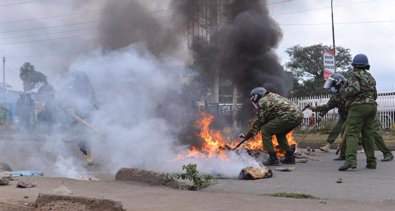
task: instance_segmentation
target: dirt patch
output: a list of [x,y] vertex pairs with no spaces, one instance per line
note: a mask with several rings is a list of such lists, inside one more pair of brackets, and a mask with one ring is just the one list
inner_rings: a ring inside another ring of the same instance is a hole
[[70,196],[57,195],[45,194],[39,194],[39,195],[35,203],[36,207],[35,211],[45,211],[49,210],[66,211],[122,211],[124,210],[121,202],[107,199],[100,199],[84,197]]
[[155,186],[167,186],[172,188],[182,190],[186,190],[190,188],[187,184],[174,180],[170,179],[166,174],[140,169],[132,168],[121,168],[116,174],[115,178],[116,180],[127,181],[132,181],[139,182]]
[[0,210],[3,211],[35,211],[33,210],[34,208],[32,207],[25,206],[21,205],[18,205],[10,204],[0,203]]

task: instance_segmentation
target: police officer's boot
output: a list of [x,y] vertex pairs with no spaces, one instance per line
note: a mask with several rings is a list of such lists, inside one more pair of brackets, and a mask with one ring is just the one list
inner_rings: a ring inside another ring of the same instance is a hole
[[394,156],[391,154],[387,155],[385,155],[383,159],[380,161],[384,162],[391,161],[394,159]]
[[94,164],[94,160],[92,152],[89,148],[87,151],[87,152],[85,160],[86,160],[86,164],[89,166],[93,165]]
[[264,160],[263,165],[268,166],[275,166],[279,165],[279,161],[277,157],[275,152],[269,152],[269,157],[265,162]]
[[281,160],[281,163],[286,164],[295,164],[295,157],[293,151],[286,151],[285,157]]

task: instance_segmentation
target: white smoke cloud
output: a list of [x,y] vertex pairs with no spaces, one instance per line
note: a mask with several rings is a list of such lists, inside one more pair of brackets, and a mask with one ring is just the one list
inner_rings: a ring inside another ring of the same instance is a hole
[[[110,52],[95,51],[91,56],[82,58],[71,65],[70,71],[76,70],[85,72],[89,77],[97,98],[99,109],[94,111],[90,121],[105,134],[105,138],[98,136],[91,136],[89,141],[95,158],[101,167],[107,171],[113,173],[123,167],[132,167],[173,172],[180,171],[183,164],[196,163],[200,171],[207,173],[225,175],[231,177],[236,177],[241,169],[247,166],[258,166],[252,158],[231,153],[229,159],[225,161],[218,158],[208,159],[193,159],[177,160],[177,154],[187,153],[187,146],[179,146],[177,136],[180,131],[170,119],[166,119],[157,114],[161,106],[172,106],[172,102],[165,101],[167,96],[180,94],[184,85],[181,80],[182,76],[187,75],[187,71],[181,62],[171,59],[164,61],[159,61],[140,46],[132,45],[126,48]],[[178,115],[187,115],[179,112]],[[70,96],[70,101],[74,97]],[[178,105],[182,107],[186,105]]]

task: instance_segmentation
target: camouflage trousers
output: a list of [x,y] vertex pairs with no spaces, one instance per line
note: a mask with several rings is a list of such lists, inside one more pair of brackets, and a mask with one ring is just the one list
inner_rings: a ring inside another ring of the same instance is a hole
[[364,148],[368,165],[375,166],[376,164],[376,159],[374,155],[374,141],[373,136],[375,128],[374,127],[375,118],[377,110],[377,104],[361,104],[350,107],[347,118],[347,124],[345,133],[346,137],[346,149],[345,153],[346,157],[346,164],[357,165],[357,155],[359,134],[361,134]]
[[262,135],[263,149],[270,153],[271,153],[275,152],[274,147],[272,141],[272,136],[275,135],[277,139],[280,150],[285,151],[289,151],[291,150],[288,144],[286,137],[287,134],[301,124],[302,120],[303,119],[291,121],[287,120],[283,120],[278,118],[273,120],[272,120],[265,124],[262,128]]
[[337,137],[338,137],[342,130],[342,126],[343,126],[346,120],[346,118],[341,116],[340,116],[336,124],[332,129],[329,134],[327,139],[327,143],[333,144]]
[[[384,157],[393,155],[392,154],[392,153],[385,143],[383,138],[380,132],[381,129],[379,120],[377,118],[374,122],[374,127],[373,136],[374,142],[376,146],[377,149],[382,152],[383,156]],[[341,156],[345,157],[346,146],[346,142],[344,142],[341,147],[340,154]],[[341,132],[342,136],[344,133],[345,127],[347,123],[345,123],[342,127]],[[362,138],[360,138],[359,141],[363,142]]]

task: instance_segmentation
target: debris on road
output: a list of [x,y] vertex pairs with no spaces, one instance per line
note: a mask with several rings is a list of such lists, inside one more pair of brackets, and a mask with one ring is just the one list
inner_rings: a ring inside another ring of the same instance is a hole
[[338,177],[337,181],[335,182],[339,183],[342,183],[342,177]]
[[29,180],[21,180],[17,182],[16,187],[19,188],[32,188],[38,186],[35,183]]
[[254,180],[258,179],[269,178],[273,176],[271,169],[265,166],[262,166],[257,168],[251,167],[247,167],[241,170],[240,174],[239,175],[239,179],[246,180]]

